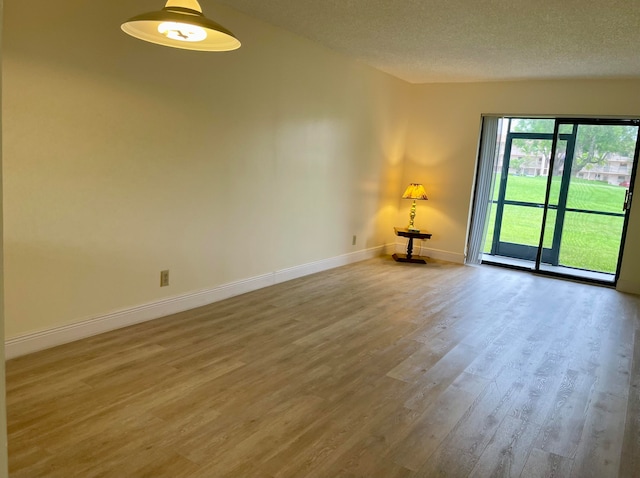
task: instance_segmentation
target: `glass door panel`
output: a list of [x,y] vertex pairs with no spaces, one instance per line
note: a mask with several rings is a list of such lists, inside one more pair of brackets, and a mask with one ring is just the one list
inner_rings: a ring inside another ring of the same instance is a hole
[[624,217],[619,217],[567,211],[565,218],[564,230],[560,247],[559,265],[566,267],[583,270],[594,271],[610,274],[616,274],[618,256],[624,223]]
[[512,142],[510,160],[505,195],[505,200],[526,203],[537,206],[544,204],[547,180],[547,174],[549,163],[548,156],[542,151],[551,151],[552,139],[534,139],[514,138]]
[[539,270],[614,282],[617,270],[626,213],[624,207],[627,190],[630,185],[638,132],[638,126],[625,124],[604,124],[560,121],[557,145],[561,144],[561,139],[567,139],[563,149],[559,145],[549,182],[549,191],[546,209],[547,214],[543,234],[543,249],[538,266]]
[[495,217],[491,217],[494,228],[491,235],[492,243],[491,254],[527,261],[535,261],[540,237],[546,188],[546,177],[549,166],[549,154],[552,145],[553,135],[548,133],[530,133],[511,130],[507,136]]
[[534,252],[532,256],[529,260],[535,260],[535,255],[540,239],[540,227],[542,223],[544,209],[536,207],[525,207],[517,205],[505,205],[503,215],[503,223],[509,223],[511,227],[503,227],[501,231],[500,240],[502,242],[534,247]]

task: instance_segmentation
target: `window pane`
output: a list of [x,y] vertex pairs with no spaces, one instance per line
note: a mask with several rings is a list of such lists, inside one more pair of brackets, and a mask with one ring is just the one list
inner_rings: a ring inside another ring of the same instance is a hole
[[551,119],[543,119],[521,118],[513,118],[511,122],[511,132],[524,132],[547,133],[552,134],[554,131],[554,126],[555,120]]
[[537,246],[539,242],[543,212],[542,208],[511,205],[504,205],[502,227],[500,233],[500,241],[531,246]]
[[567,212],[562,233],[562,237],[559,260],[561,265],[569,267],[602,272],[615,273],[617,264],[620,242],[624,221],[623,217],[608,216],[574,212]]
[[559,133],[562,134],[572,134],[574,126],[575,125],[569,124],[560,124],[559,127]]

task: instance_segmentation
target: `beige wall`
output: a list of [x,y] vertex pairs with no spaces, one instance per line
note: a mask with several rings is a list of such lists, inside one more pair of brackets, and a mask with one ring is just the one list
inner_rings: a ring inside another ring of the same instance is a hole
[[[5,363],[4,360],[0,362],[0,478],[8,477],[7,442],[6,411],[6,393],[5,370]],[[3,282],[4,270],[2,249],[0,248],[0,357],[4,357],[4,350],[5,346],[4,341],[4,291]],[[3,0],[0,0],[0,58],[2,58],[3,6]],[[0,97],[0,165],[2,161],[2,100]],[[3,244],[3,234],[2,207],[0,207],[0,246]],[[2,168],[0,168],[0,206],[3,206]],[[2,91],[1,78],[0,80],[0,91]],[[0,75],[2,71],[2,66],[0,63]]]
[[[4,112],[6,335],[10,338],[254,276],[385,244],[397,213],[397,198],[406,125],[406,102],[409,85],[300,38],[208,1],[202,3],[206,13],[233,31],[244,43],[239,51],[216,54],[169,49],[135,40],[119,31],[120,22],[135,14],[160,8],[162,2],[11,1],[5,7]],[[159,271],[170,269],[171,286],[159,288]]]
[[[464,254],[482,114],[529,115],[551,115],[640,117],[640,80],[623,81],[532,81],[471,84],[445,84],[417,85],[412,87],[410,127],[407,143],[403,183],[415,181],[424,183],[430,200],[419,204],[420,226],[434,233],[428,247],[460,255]],[[619,289],[640,294],[640,202],[636,201],[631,214],[619,285]],[[404,221],[409,206],[405,203],[399,212],[398,221]]]

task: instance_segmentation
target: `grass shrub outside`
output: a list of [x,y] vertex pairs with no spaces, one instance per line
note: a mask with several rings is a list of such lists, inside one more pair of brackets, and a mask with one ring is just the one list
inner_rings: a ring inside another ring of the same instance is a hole
[[[575,212],[566,212],[560,251],[560,265],[615,274],[624,218]],[[621,213],[624,201],[626,188],[595,181],[590,181],[573,178],[570,183],[567,204],[568,208]],[[501,234],[501,241],[534,246],[538,246],[543,213],[543,208],[505,205]],[[532,177],[509,175],[506,194],[507,200],[537,203],[544,203],[547,180],[543,177]],[[551,247],[556,210],[549,210],[543,247]],[[490,253],[496,208],[494,204],[491,210],[484,252]],[[551,193],[551,204],[557,204],[559,194],[560,178],[553,178]],[[497,175],[494,191],[494,200],[498,199],[500,175]]]

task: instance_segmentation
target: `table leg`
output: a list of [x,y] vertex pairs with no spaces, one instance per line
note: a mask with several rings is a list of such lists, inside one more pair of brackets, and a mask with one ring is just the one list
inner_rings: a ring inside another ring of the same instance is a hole
[[393,254],[392,256],[395,261],[402,262],[408,262],[415,263],[426,264],[426,260],[419,256],[413,256],[413,238],[409,238],[407,246],[407,251],[406,255],[404,254]]
[[412,257],[413,245],[413,237],[409,238],[407,248],[407,259],[409,259],[409,261]]

